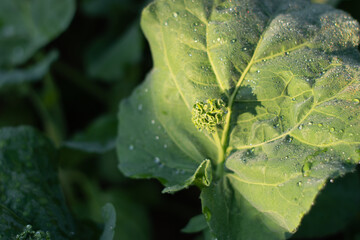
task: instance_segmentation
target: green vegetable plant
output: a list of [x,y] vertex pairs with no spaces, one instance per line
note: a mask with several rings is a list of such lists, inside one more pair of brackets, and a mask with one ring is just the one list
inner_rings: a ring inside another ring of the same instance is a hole
[[360,99],[359,86],[359,24],[348,14],[327,5],[314,4],[300,0],[230,0],[226,1],[156,0],[144,9],[141,20],[141,26],[150,44],[154,65],[144,82],[120,105],[117,150],[120,169],[125,175],[136,178],[156,178],[166,187],[162,192],[173,193],[195,184],[201,191],[200,196],[204,218],[197,216],[185,229],[211,231],[206,236],[210,239],[228,240],[243,239],[286,239],[296,232],[304,215],[308,213],[318,194],[329,181],[353,171],[359,162],[360,127],[359,122]]
[[358,0],[74,0],[0,0],[0,240],[295,240],[360,240],[360,234],[360,84],[359,23]]

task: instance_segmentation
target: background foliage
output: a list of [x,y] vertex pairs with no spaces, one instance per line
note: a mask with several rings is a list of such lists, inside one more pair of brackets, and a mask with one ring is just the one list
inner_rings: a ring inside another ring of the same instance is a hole
[[[33,0],[26,2],[19,0],[0,0],[0,127],[31,126],[39,131],[26,128],[6,128],[1,130],[0,139],[0,182],[0,230],[10,222],[7,210],[13,208],[2,197],[9,188],[9,184],[3,185],[7,176],[4,170],[31,169],[27,165],[5,166],[3,159],[21,159],[34,157],[33,149],[45,148],[41,159],[52,159],[53,167],[49,166],[47,174],[53,173],[51,177],[60,176],[50,183],[60,185],[64,194],[63,205],[59,206],[68,222],[74,221],[73,226],[63,226],[67,232],[64,238],[91,239],[162,239],[203,239],[207,234],[180,232],[189,219],[201,213],[198,189],[194,187],[173,195],[161,194],[162,185],[154,180],[133,180],[125,178],[117,169],[117,161],[114,148],[117,131],[116,117],[120,100],[130,95],[133,89],[144,79],[152,64],[149,48],[139,27],[140,12],[148,2],[139,0],[61,0]],[[319,196],[313,209],[305,218],[298,232],[292,239],[360,239],[359,225],[360,221],[360,180],[358,171],[328,185]],[[357,0],[328,1],[347,12],[360,21],[360,6]],[[17,157],[13,153],[17,148],[9,138],[10,133],[23,142],[34,144]],[[33,224],[37,231],[44,226],[31,223],[25,215],[21,224],[14,226],[18,232],[27,224]],[[40,189],[39,184],[28,184],[29,190],[39,189],[39,193],[46,193],[46,189]],[[197,217],[200,227],[196,229],[186,228],[185,232],[202,231],[201,222]],[[36,179],[26,176],[30,183],[38,183]],[[14,183],[14,189],[21,189],[25,184],[20,182],[21,188]],[[54,198],[62,199],[61,194],[55,193]],[[30,206],[29,208],[39,208],[42,206]],[[50,219],[46,216],[41,222]]]

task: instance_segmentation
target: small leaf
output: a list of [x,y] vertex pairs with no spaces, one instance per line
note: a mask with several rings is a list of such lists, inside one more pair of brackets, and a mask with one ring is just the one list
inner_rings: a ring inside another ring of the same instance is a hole
[[111,203],[107,203],[103,208],[103,218],[105,223],[104,230],[100,238],[100,240],[112,240],[114,239],[116,223],[116,212],[114,207]]
[[211,186],[210,185],[212,181],[212,176],[211,163],[209,159],[205,159],[199,166],[193,175],[184,181],[183,183],[165,188],[162,192],[165,193],[173,193],[177,191],[179,191],[192,185],[196,185],[200,188]]
[[58,57],[58,52],[56,51],[52,51],[43,59],[39,62],[25,69],[19,69],[5,70],[5,71],[0,69],[0,88],[7,86],[28,82],[33,82],[39,80],[45,76],[45,75],[49,70],[51,65]]
[[208,226],[205,218],[203,214],[200,214],[190,219],[190,220],[188,223],[181,231],[185,233],[194,233],[199,232],[208,228]]
[[111,150],[115,148],[117,124],[116,116],[110,115],[104,115],[95,120],[82,132],[77,133],[72,139],[65,142],[63,146],[70,148],[76,149],[91,153],[104,153]]

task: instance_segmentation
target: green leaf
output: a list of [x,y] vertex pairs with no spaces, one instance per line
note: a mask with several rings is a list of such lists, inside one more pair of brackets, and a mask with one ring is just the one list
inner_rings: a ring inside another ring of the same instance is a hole
[[48,231],[51,235],[52,239],[71,239],[75,233],[74,222],[66,206],[59,184],[56,166],[56,153],[52,144],[45,138],[36,131],[28,127],[20,127],[18,128],[4,128],[0,129],[0,238],[9,239],[22,232],[25,226],[29,224],[36,230]]
[[58,57],[58,52],[54,51],[52,51],[43,59],[39,62],[25,69],[18,69],[6,70],[4,71],[0,69],[0,88],[11,85],[18,84],[26,82],[33,82],[39,80],[44,77],[46,73],[48,73],[49,70],[51,65]]
[[350,222],[355,219],[360,210],[359,201],[360,203],[360,178],[358,173],[353,173],[345,176],[345,177],[334,180],[329,180],[333,183],[327,185],[322,191],[316,199],[314,207],[311,210],[303,219],[298,232],[293,236],[297,238],[319,238],[335,234],[339,232],[349,225]]
[[205,218],[203,214],[200,214],[190,219],[189,223],[180,231],[187,233],[194,233],[199,232],[208,228],[208,226]]
[[[117,146],[120,168],[126,175],[139,178],[158,178],[168,189],[177,186],[188,186],[187,180],[196,173],[199,166],[207,159],[211,160],[212,181],[209,187],[201,186],[202,191],[201,198],[203,209],[213,235],[219,239],[285,239],[295,232],[304,216],[310,209],[318,193],[324,186],[328,178],[335,178],[353,170],[359,159],[360,128],[359,55],[357,48],[359,39],[359,25],[350,15],[326,5],[316,5],[300,0],[275,0],[271,1],[249,0],[225,1],[157,0],[143,11],[141,25],[150,44],[155,66],[143,84],[135,90],[130,98],[121,103],[119,117],[119,134]],[[225,102],[226,110],[210,105],[214,100]],[[202,108],[204,116],[196,115]]]
[[82,132],[77,133],[71,140],[66,141],[63,145],[70,148],[81,150],[86,152],[95,153],[104,153],[111,150],[115,148],[116,137],[117,125],[117,121],[115,116],[111,115],[105,115],[100,117],[94,121]]
[[211,163],[209,159],[206,159],[201,163],[197,169],[194,174],[187,179],[183,183],[175,185],[166,188],[161,192],[166,193],[173,193],[182,189],[187,188],[191,185],[195,185],[199,187],[199,188],[206,187],[210,186],[210,185],[212,181],[212,176]]
[[75,12],[75,2],[72,0],[64,0],[60,1],[54,0],[31,0],[27,1],[19,0],[2,0],[0,3],[0,67],[7,67],[24,63],[39,49],[56,37],[67,28]]
[[112,240],[114,239],[116,223],[116,212],[114,207],[111,203],[107,203],[103,208],[103,216],[105,223],[103,234],[101,235],[100,240]]

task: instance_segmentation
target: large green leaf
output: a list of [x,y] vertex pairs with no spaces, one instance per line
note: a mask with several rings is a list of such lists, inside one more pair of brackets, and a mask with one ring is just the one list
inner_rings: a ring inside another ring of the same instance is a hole
[[27,127],[21,127],[17,128],[2,128],[0,131],[0,239],[11,239],[22,232],[25,226],[29,224],[33,226],[35,230],[48,231],[51,235],[52,239],[69,239],[73,238],[75,233],[74,222],[65,204],[65,201],[59,185],[55,159],[56,159],[56,152],[52,144],[35,130]]
[[[360,130],[358,113],[360,109],[359,76],[359,54],[357,50],[359,35],[359,24],[348,15],[327,5],[317,5],[301,0],[232,0],[224,1],[158,0],[148,6],[142,14],[142,27],[150,43],[155,66],[143,84],[137,88],[130,98],[122,102],[119,115],[120,127],[117,147],[121,170],[130,177],[156,177],[170,190],[177,190],[197,182],[207,183],[213,179],[211,184],[200,184],[203,209],[212,233],[219,239],[284,239],[295,232],[304,214],[308,212],[319,190],[323,188],[328,178],[334,178],[353,170],[359,159]],[[199,174],[199,167],[209,160],[207,171],[212,168],[214,174]],[[206,128],[199,132],[197,128]]]
[[27,1],[19,0],[2,0],[0,3],[0,67],[6,67],[16,65],[23,63],[31,57],[36,51],[54,38],[67,28],[75,12],[75,4],[74,0],[64,0],[60,1],[54,0],[31,0]]

